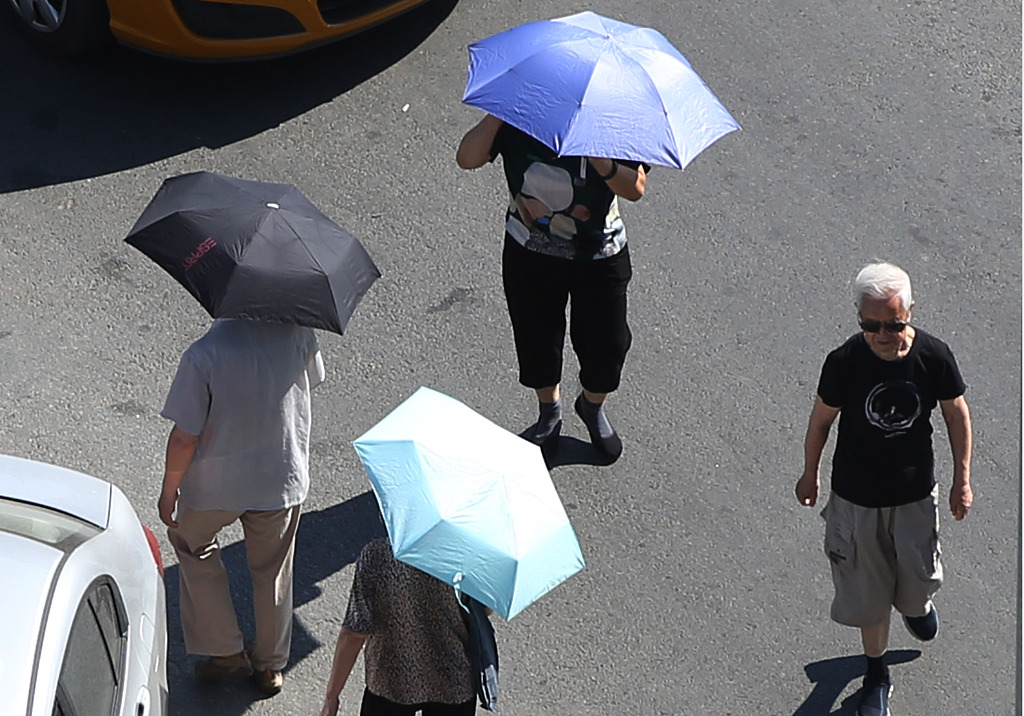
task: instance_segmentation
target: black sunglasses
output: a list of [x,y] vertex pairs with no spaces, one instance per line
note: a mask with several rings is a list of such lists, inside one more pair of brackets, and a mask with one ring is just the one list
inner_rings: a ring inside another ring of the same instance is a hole
[[903,321],[885,321],[873,320],[861,320],[859,323],[860,328],[867,333],[879,333],[884,329],[886,332],[894,334],[903,332],[909,324],[909,322]]

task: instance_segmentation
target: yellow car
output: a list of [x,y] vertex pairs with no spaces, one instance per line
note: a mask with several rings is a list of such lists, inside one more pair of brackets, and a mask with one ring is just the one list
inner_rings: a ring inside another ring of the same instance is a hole
[[289,53],[332,41],[366,29],[423,3],[428,0],[0,0],[12,10],[23,34],[41,49],[58,54],[72,54],[95,48],[113,36],[123,44],[156,54],[202,60],[262,57]]

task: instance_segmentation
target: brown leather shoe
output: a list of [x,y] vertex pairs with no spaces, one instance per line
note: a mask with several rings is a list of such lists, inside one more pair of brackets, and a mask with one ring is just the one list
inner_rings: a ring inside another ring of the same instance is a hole
[[236,679],[250,676],[254,672],[247,652],[243,650],[237,654],[226,656],[211,656],[196,663],[194,670],[195,676],[202,680]]
[[253,676],[259,690],[266,695],[271,696],[278,694],[283,688],[283,673],[278,670],[267,668],[265,669],[258,669],[254,671]]

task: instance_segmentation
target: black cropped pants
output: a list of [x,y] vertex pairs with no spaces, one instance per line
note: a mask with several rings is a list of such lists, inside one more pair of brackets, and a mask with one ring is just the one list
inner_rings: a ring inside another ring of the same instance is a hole
[[514,334],[521,385],[535,389],[553,386],[561,382],[566,325],[566,305],[569,304],[569,332],[572,345],[580,364],[580,383],[587,390],[596,393],[610,393],[619,387],[623,365],[632,341],[632,335],[627,323],[627,287],[632,275],[628,246],[613,257],[593,260],[573,260],[550,256],[527,249],[506,234],[503,255],[503,283]]
[[476,712],[476,697],[460,704],[445,704],[432,702],[410,705],[398,704],[375,694],[365,688],[359,716],[415,716],[420,713],[424,716],[473,716]]

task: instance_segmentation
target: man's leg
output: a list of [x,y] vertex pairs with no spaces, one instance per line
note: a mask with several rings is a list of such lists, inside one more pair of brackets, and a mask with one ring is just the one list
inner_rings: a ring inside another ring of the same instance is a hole
[[883,621],[875,625],[861,629],[862,642],[867,661],[867,669],[856,716],[889,716],[888,701],[892,688],[891,678],[885,661],[891,618],[887,616]]
[[878,624],[860,629],[864,651],[868,661],[868,668],[865,681],[889,681],[889,672],[884,660],[887,650],[891,618],[887,617],[884,621]]
[[938,617],[931,599],[941,586],[943,577],[938,536],[938,491],[937,486],[927,498],[895,508],[894,538],[897,556],[898,578],[894,605],[903,615],[905,624],[912,635],[923,641],[929,641],[936,636],[938,629]]
[[886,655],[891,619],[888,617],[879,623],[870,627],[861,628],[861,633],[862,641],[865,653],[869,658],[877,658]]
[[867,659],[867,668],[856,712],[858,716],[888,716],[888,699],[892,689],[891,680],[884,659],[887,648],[896,575],[895,554],[889,531],[892,508],[867,508],[856,505],[832,494],[823,514],[826,520],[825,551],[830,561],[835,593],[830,614],[835,622],[860,628],[863,648]]
[[242,514],[241,521],[244,532],[248,563],[253,585],[253,602],[256,627],[256,637],[251,656],[254,669],[280,671],[286,666],[290,652],[293,599],[293,561],[295,537],[302,506],[295,506],[287,509],[267,511],[247,511]]
[[192,655],[227,656],[241,653],[244,647],[242,634],[238,626],[230,593],[229,580],[221,559],[217,533],[224,527],[239,517],[239,512],[215,510],[192,510],[179,503],[177,514],[179,527],[168,529],[168,536],[179,561],[180,608],[186,651]]

